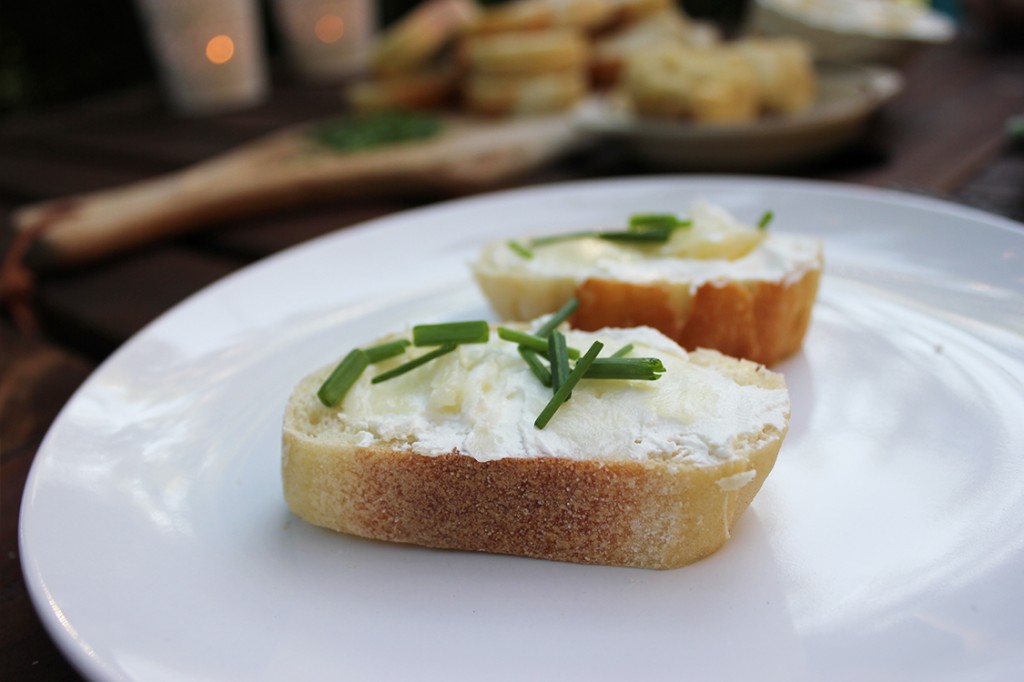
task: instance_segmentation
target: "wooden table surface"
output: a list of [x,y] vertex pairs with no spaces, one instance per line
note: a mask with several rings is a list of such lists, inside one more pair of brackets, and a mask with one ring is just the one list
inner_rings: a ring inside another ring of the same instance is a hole
[[[39,444],[63,404],[97,365],[138,330],[182,299],[231,272],[295,243],[372,218],[428,203],[422,198],[392,198],[320,204],[212,226],[201,232],[142,248],[99,265],[39,276],[29,307],[39,328],[34,334],[19,328],[6,310],[0,322],[0,448],[2,455],[2,525],[0,529],[3,622],[0,626],[0,676],[8,680],[80,680],[47,636],[25,590],[18,547],[18,512],[25,481]],[[863,141],[829,159],[794,171],[789,176],[833,180],[937,196],[1024,221],[1024,151],[1006,135],[1007,119],[1024,113],[1024,51],[990,47],[969,37],[923,52],[906,68],[906,87],[873,123]],[[40,115],[16,117],[0,123],[0,244],[6,253],[11,240],[10,211],[25,203],[122,184],[167,172],[208,157],[283,125],[339,112],[338,89],[280,85],[268,105],[242,113],[201,119],[176,118],[165,111],[152,91],[127,93]],[[521,180],[519,184],[652,173],[612,143],[580,151]]]

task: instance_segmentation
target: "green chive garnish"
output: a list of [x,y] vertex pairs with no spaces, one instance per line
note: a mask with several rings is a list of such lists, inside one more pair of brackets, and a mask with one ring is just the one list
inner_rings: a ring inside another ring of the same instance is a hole
[[634,346],[631,344],[627,344],[621,348],[609,357],[616,358],[621,358],[627,355],[633,350]]
[[[542,354],[547,354],[548,349],[547,340],[538,336],[517,330],[504,327],[498,327],[497,331],[499,338],[516,343],[526,348]],[[566,349],[569,357],[574,359],[580,356],[580,350],[570,347]]]
[[534,256],[533,252],[523,245],[518,242],[513,240],[508,242],[507,244],[510,249],[525,259],[532,259]]
[[360,151],[365,149],[431,138],[442,132],[445,125],[441,117],[424,112],[395,111],[332,119],[314,125],[307,130],[308,137],[318,144],[333,151],[345,153]]
[[[673,231],[679,228],[690,227],[693,223],[688,219],[680,219],[671,214],[636,214],[629,217],[629,230],[607,231],[587,231],[561,234],[535,238],[529,241],[529,247],[539,247],[570,240],[592,238],[623,242],[652,243],[662,243],[668,241]],[[515,248],[510,242],[510,247]]]
[[672,230],[668,229],[656,228],[658,229],[651,229],[624,231],[611,231],[598,233],[597,237],[604,240],[622,242],[639,242],[643,243],[652,242],[666,242],[670,237]]
[[373,364],[398,355],[402,354],[411,343],[408,339],[400,339],[398,340],[363,349],[363,351],[366,355],[369,363]]
[[571,316],[579,306],[579,301],[574,297],[565,304],[550,318],[540,327],[536,330],[535,335],[541,338],[546,338],[563,322]]
[[548,354],[551,364],[551,386],[556,393],[566,379],[569,373],[569,363],[565,335],[555,329],[548,337]]
[[369,364],[367,354],[359,349],[353,349],[340,363],[320,387],[317,394],[321,402],[328,407],[333,407],[342,401],[345,395]]
[[544,365],[538,354],[534,351],[520,346],[517,351],[544,386],[549,387],[552,385],[552,375],[548,368]]
[[596,237],[599,233],[591,231],[583,232],[567,233],[536,238],[529,241],[529,245],[535,247],[544,246],[565,241],[570,241],[580,239]]
[[371,383],[375,384],[383,382],[404,374],[421,366],[431,361],[455,350],[458,344],[453,343],[449,343],[440,346],[434,350],[427,353],[401,365],[393,369],[378,375],[372,378]]
[[757,225],[758,229],[765,230],[772,221],[774,217],[773,211],[769,210],[764,213],[759,220]]
[[543,429],[566,399],[573,389],[590,367],[603,347],[601,342],[595,341],[587,352],[577,363],[564,382],[555,393],[535,421],[535,428]]
[[413,327],[413,344],[417,346],[435,346],[447,344],[480,343],[486,343],[489,337],[489,324],[485,321],[468,321],[426,325],[418,325]]
[[660,359],[651,357],[643,358],[632,358],[610,357],[596,359],[587,371],[585,377],[589,379],[653,380],[657,380],[666,370]]
[[636,214],[629,217],[629,225],[631,229],[659,229],[672,230],[679,226],[679,222],[676,216],[671,214]]

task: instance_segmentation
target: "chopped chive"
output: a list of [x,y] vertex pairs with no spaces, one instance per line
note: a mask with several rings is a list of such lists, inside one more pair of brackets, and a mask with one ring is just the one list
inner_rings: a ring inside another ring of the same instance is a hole
[[523,245],[516,241],[512,240],[507,243],[507,244],[510,249],[525,259],[532,259],[534,256],[533,252]]
[[404,374],[421,366],[433,360],[453,351],[457,348],[458,344],[452,343],[447,343],[427,353],[386,372],[373,377],[370,383],[375,384],[383,382]]
[[489,337],[489,323],[482,321],[457,322],[426,325],[418,325],[413,327],[413,344],[417,346],[435,346],[447,344],[478,343],[486,343]]
[[547,337],[579,307],[579,301],[574,296],[565,304],[550,318],[540,327],[536,330],[535,335],[541,338]]
[[548,368],[544,365],[537,352],[521,346],[517,350],[531,370],[544,386],[549,387],[552,385],[552,375]]
[[632,358],[611,357],[595,359],[584,376],[589,379],[653,380],[657,380],[666,371],[662,362],[657,358]]
[[528,245],[535,247],[544,246],[565,241],[570,241],[580,239],[596,237],[599,233],[590,231],[578,232],[553,235],[531,239]]
[[610,357],[615,358],[622,358],[629,354],[633,350],[634,346],[631,344],[627,344],[621,348],[611,355]]
[[649,229],[625,231],[615,231],[601,232],[597,234],[598,238],[610,241],[627,242],[639,242],[643,243],[650,242],[666,242],[670,237],[672,229],[655,228],[657,229]]
[[[546,354],[548,350],[547,341],[541,337],[525,332],[505,327],[498,327],[497,331],[499,338],[508,341],[514,342],[526,348],[542,354]],[[574,359],[580,356],[580,350],[570,347],[566,349],[569,357]]]
[[348,353],[319,388],[317,395],[321,402],[328,407],[333,407],[341,402],[347,392],[370,363],[366,353],[359,349],[355,349]]
[[405,338],[394,341],[363,349],[370,364],[376,363],[389,358],[402,354],[407,347],[412,343]]
[[426,139],[436,136],[444,130],[445,124],[440,116],[423,112],[401,111],[389,111],[380,113],[330,119],[314,125],[305,132],[313,142],[329,150],[344,153],[361,151],[366,149]]
[[548,354],[551,364],[551,385],[554,392],[557,392],[568,376],[569,372],[569,363],[565,335],[555,329],[548,337]]
[[[529,247],[539,247],[562,242],[580,239],[592,238],[623,242],[655,243],[667,241],[675,229],[692,226],[692,221],[688,219],[679,220],[676,216],[669,214],[637,214],[630,217],[629,230],[597,231],[586,231],[561,234],[535,238],[529,241]],[[510,242],[510,247],[517,250]]]
[[542,430],[547,424],[595,360],[603,346],[601,342],[595,341],[587,352],[577,363],[564,382],[555,393],[535,421],[535,427]]
[[773,211],[769,210],[764,212],[757,224],[758,229],[765,230],[772,221],[774,217]]
[[629,220],[629,227],[632,229],[651,229],[649,228],[670,230],[677,227],[679,222],[676,216],[672,214],[633,214]]

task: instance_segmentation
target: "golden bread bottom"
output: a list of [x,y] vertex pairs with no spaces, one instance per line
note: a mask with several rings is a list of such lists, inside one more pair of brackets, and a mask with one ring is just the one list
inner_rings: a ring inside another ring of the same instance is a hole
[[699,286],[691,299],[684,302],[665,287],[595,279],[585,280],[575,291],[581,305],[572,319],[573,326],[587,331],[608,327],[652,326],[687,349],[712,348],[728,355],[770,365],[798,351],[809,326],[820,278],[820,271],[809,271],[794,281],[768,282],[764,281],[746,282],[737,281],[709,282]]
[[703,283],[691,292],[688,284],[655,283],[646,284],[591,278],[579,282],[568,278],[526,278],[510,273],[479,270],[475,272],[478,283],[494,309],[503,319],[529,319],[558,310],[573,295],[579,300],[579,308],[570,320],[573,327],[589,331],[607,327],[651,326],[688,349],[711,348],[729,355],[771,365],[798,351],[808,329],[821,275],[820,269],[811,269],[798,276],[774,281],[715,281]]

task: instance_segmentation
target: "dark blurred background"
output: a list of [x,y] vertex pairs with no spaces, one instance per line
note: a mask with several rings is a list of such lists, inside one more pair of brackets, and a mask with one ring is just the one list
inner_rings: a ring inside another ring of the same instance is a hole
[[[0,0],[0,116],[34,111],[96,95],[155,82],[155,66],[150,55],[134,0]],[[718,20],[727,27],[738,25],[745,3],[741,0],[687,0],[679,4],[693,16]],[[378,3],[380,24],[387,25],[416,4],[418,0],[384,0]],[[267,1],[261,1],[266,46],[273,64],[279,48]],[[495,4],[496,0],[482,0],[481,4]]]

